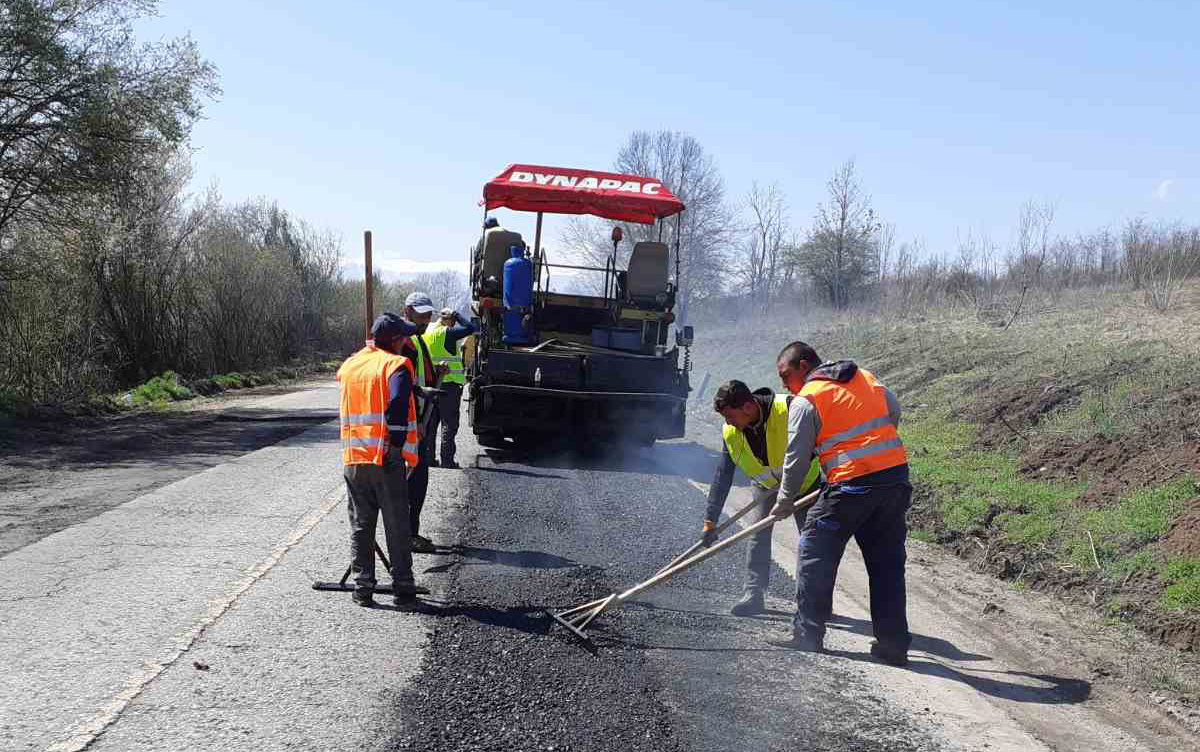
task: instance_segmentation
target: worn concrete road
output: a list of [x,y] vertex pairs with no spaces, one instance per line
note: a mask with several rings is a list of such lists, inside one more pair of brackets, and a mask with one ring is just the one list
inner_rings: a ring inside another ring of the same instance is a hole
[[[360,750],[715,750],[748,749],[879,750],[1195,749],[1196,737],[1138,702],[1124,702],[1049,654],[1041,640],[1053,630],[1036,607],[1010,622],[983,618],[983,602],[1015,612],[1019,597],[916,544],[910,550],[911,618],[917,637],[911,669],[892,669],[871,660],[861,563],[850,553],[842,569],[828,654],[812,656],[779,649],[766,642],[787,632],[795,531],[777,532],[771,614],[750,620],[726,614],[743,581],[742,550],[713,559],[597,622],[594,655],[552,623],[543,610],[573,605],[636,583],[695,540],[714,454],[703,442],[675,442],[621,455],[562,451],[525,455],[479,450],[465,428],[459,442],[463,471],[434,470],[423,526],[444,552],[417,558],[418,581],[433,587],[431,615],[358,609],[343,595],[311,591],[313,579],[336,579],[345,568],[347,531],[336,424],[329,422],[163,484],[0,557],[0,750]],[[334,410],[337,388],[331,384],[272,399],[271,410]],[[727,509],[743,504],[745,490],[736,488]]]
[[[180,750],[359,749],[378,739],[390,706],[390,693],[416,671],[429,628],[428,617],[352,607],[347,594],[318,593],[309,587],[314,579],[338,579],[349,556],[337,423],[326,422],[280,442],[203,469],[46,536],[0,559],[0,750]],[[337,387],[331,383],[250,406],[261,410],[336,413]],[[454,484],[439,483],[426,518],[435,535],[455,492]]]
[[277,386],[192,401],[161,412],[142,411],[120,416],[81,417],[49,421],[24,420],[0,427],[0,556],[171,483],[289,437],[336,416],[336,404],[309,403],[306,390]]

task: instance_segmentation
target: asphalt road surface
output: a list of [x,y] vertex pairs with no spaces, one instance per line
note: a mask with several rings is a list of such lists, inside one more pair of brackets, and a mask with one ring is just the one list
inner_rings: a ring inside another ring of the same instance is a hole
[[[886,667],[869,658],[863,568],[851,550],[843,566],[827,655],[800,654],[768,644],[789,630],[795,530],[777,530],[770,614],[741,620],[726,613],[741,591],[744,548],[720,555],[595,622],[593,651],[551,621],[544,610],[575,605],[639,582],[695,540],[714,454],[704,437],[625,453],[555,450],[525,455],[478,449],[465,426],[458,445],[463,471],[434,469],[422,530],[444,548],[416,558],[418,581],[432,588],[427,615],[353,607],[348,594],[314,592],[311,581],[337,579],[346,567],[348,537],[336,422],[320,422],[268,444],[204,464],[127,498],[97,506],[55,530],[18,529],[26,543],[0,556],[0,750],[656,750],[1102,750],[1195,748],[1196,738],[1150,709],[1104,693],[1085,672],[1064,669],[1036,638],[1005,621],[980,622],[983,600],[1014,611],[1013,594],[922,547],[910,548],[911,617],[917,637],[910,669]],[[328,384],[272,399],[269,410],[315,414],[336,409],[336,386]],[[727,509],[744,504],[746,489],[735,489]],[[6,500],[20,500],[21,489],[3,487]],[[1039,623],[1026,614],[1020,629]]]

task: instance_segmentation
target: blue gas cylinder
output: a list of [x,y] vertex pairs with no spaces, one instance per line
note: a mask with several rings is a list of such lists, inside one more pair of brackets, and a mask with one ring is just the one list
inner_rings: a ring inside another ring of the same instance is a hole
[[505,262],[503,270],[503,303],[506,310],[503,316],[503,334],[502,341],[508,344],[530,344],[534,339],[532,322],[533,274],[533,266],[531,261],[524,257],[523,248],[517,245],[510,245],[510,252],[512,257]]

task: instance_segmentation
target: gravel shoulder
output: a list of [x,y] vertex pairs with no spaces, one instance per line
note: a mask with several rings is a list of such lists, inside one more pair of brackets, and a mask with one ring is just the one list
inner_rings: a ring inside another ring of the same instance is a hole
[[[1051,749],[1174,750],[1200,746],[1200,712],[1179,700],[1179,690],[1198,687],[1200,670],[1195,661],[1125,625],[1099,618],[1091,609],[1023,589],[967,567],[962,560],[938,547],[909,539],[908,546],[909,619],[915,638],[910,671],[896,671],[873,663],[867,670],[892,701],[914,713],[933,707],[948,738],[979,738],[995,749],[1026,749],[1030,738]],[[840,569],[835,611],[851,620],[832,631],[833,647],[863,655],[870,641],[869,589],[860,553],[852,541]],[[698,443],[659,446],[659,456],[667,467],[687,467],[697,494],[707,494],[707,480],[693,480],[714,450],[715,442],[699,425],[692,432]],[[780,526],[775,531],[773,557],[783,570],[794,575],[798,540],[794,527]],[[731,510],[749,501],[749,488],[734,488],[726,507]]]

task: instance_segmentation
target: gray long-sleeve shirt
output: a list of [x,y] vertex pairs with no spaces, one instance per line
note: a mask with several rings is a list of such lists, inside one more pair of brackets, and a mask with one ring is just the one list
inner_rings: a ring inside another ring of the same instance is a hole
[[[777,497],[779,501],[791,502],[800,497],[805,476],[811,464],[821,424],[818,412],[809,399],[795,398],[790,405],[788,419],[788,443],[783,464],[783,473]],[[883,389],[887,406],[889,421],[898,428],[901,418],[902,408],[894,393],[884,385]]]

